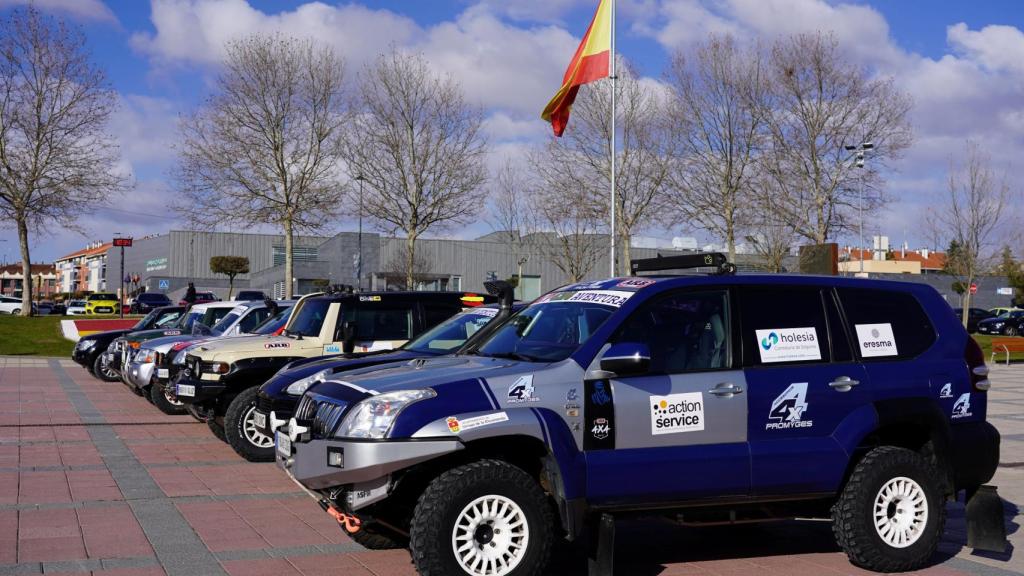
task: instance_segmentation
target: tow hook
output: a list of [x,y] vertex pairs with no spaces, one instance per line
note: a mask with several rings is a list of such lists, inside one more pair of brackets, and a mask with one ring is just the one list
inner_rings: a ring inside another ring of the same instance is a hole
[[349,534],[357,533],[361,528],[362,522],[360,518],[353,514],[348,514],[340,511],[321,500],[320,504],[322,508],[341,525],[344,531]]

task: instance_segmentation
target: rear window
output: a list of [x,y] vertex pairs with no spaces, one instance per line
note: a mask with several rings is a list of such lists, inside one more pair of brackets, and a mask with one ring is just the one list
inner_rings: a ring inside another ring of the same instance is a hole
[[744,365],[751,366],[829,362],[832,357],[827,337],[828,327],[821,288],[798,286],[762,286],[758,287],[743,287],[739,290],[742,342]]
[[412,305],[375,305],[371,306],[359,305],[354,310],[356,329],[355,339],[359,341],[382,341],[407,340],[412,337]]
[[936,336],[933,326],[916,298],[908,293],[893,291],[843,288],[838,291],[842,305],[848,320],[858,356],[865,360],[888,360],[914,357],[925,351],[934,343]]

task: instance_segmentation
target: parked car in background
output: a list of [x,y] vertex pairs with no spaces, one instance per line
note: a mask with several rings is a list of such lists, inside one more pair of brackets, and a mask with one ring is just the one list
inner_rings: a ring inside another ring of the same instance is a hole
[[254,290],[241,290],[232,300],[241,301],[264,300],[268,298],[262,291]]
[[160,307],[171,306],[173,303],[165,294],[153,292],[154,293],[146,292],[138,295],[133,301],[130,306],[130,313],[135,314],[143,314]]
[[117,295],[112,293],[96,293],[89,295],[86,299],[86,314],[113,314],[119,311],[120,306]]
[[[978,308],[970,308],[968,317],[967,330],[970,333],[974,333],[978,331],[978,323],[982,320],[995,317],[992,313],[987,310]],[[962,318],[962,308],[954,308],[953,311],[957,319]]]
[[[22,307],[22,299],[13,297],[3,296],[0,299],[0,313],[17,315],[21,313]],[[36,304],[32,303],[33,312],[35,313],[36,309]]]
[[[196,300],[191,304],[201,304],[220,301],[220,297],[217,297],[215,293],[208,291],[201,292],[196,292]],[[187,301],[181,300],[178,305],[188,305]]]
[[130,329],[100,332],[81,337],[76,344],[72,356],[73,360],[87,369],[96,377],[106,381],[115,381],[119,378],[115,367],[110,365],[109,358],[105,358],[109,346],[118,338],[132,331],[158,328],[173,325],[184,315],[185,307],[173,306],[154,310],[141,319]]
[[977,333],[981,334],[1015,336],[1024,334],[1024,310],[1011,310],[992,318],[981,320],[977,323]]
[[56,315],[65,315],[67,312],[67,308],[65,302],[57,302],[53,304],[51,314]]
[[53,303],[48,301],[41,301],[36,304],[36,315],[51,315],[53,312]]
[[1023,310],[1018,307],[996,307],[988,309],[990,313],[997,317],[1005,313]]
[[70,300],[67,305],[66,314],[69,315],[86,315],[86,300]]

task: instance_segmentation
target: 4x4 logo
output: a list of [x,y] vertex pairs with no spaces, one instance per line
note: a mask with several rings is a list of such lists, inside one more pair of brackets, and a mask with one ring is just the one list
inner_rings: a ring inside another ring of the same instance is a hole
[[951,415],[951,419],[958,419],[972,416],[970,399],[971,395],[969,392],[961,395],[954,404]]
[[541,400],[534,395],[535,389],[533,382],[533,374],[520,377],[509,386],[507,393],[507,402],[511,404],[513,403],[536,402]]
[[776,430],[809,427],[813,426],[813,420],[804,420],[804,412],[809,408],[806,399],[808,383],[793,383],[772,402],[768,417],[769,421],[766,425],[765,430]]

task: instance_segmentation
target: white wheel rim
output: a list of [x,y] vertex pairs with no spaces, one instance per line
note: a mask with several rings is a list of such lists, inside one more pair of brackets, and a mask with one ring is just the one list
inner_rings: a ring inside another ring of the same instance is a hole
[[163,394],[167,402],[172,405],[178,407],[184,406],[183,402],[177,400],[176,397],[171,395],[169,388],[165,386],[163,389]]
[[873,519],[876,531],[883,541],[888,545],[895,548],[906,548],[917,542],[923,533],[928,520],[928,503],[926,494],[918,483],[906,477],[896,477],[883,484],[876,497],[873,512]]
[[471,502],[459,513],[452,532],[452,545],[456,560],[465,573],[477,576],[503,576],[513,571],[523,559],[529,544],[529,528],[525,514],[520,506],[510,499],[499,495],[486,495]]
[[243,431],[246,438],[250,443],[259,448],[270,448],[274,443],[272,438],[264,434],[256,427],[254,418],[255,406],[250,406],[247,410],[243,417]]

